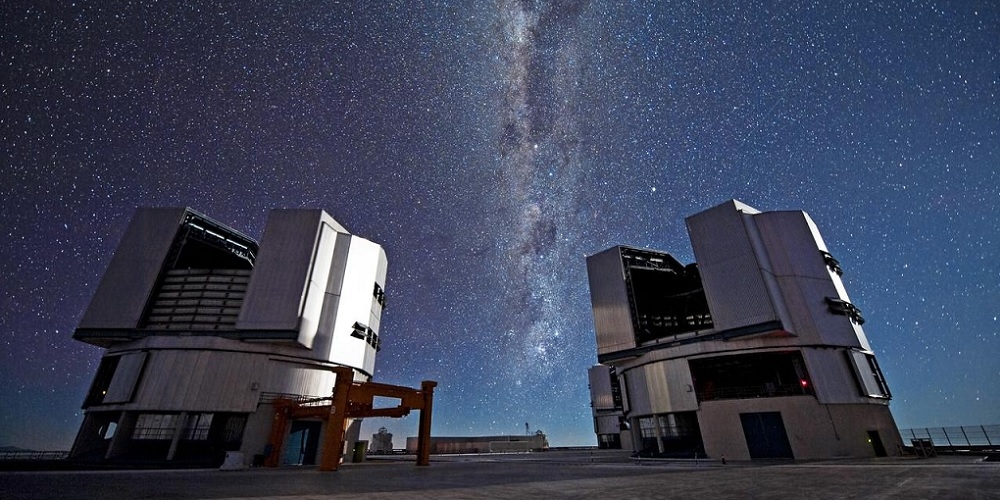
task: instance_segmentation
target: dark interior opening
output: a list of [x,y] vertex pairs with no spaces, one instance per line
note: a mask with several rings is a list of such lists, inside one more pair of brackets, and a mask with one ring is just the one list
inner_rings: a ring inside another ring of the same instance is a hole
[[177,232],[154,289],[149,299],[140,328],[161,331],[182,331],[217,334],[234,330],[246,291],[259,247],[255,240],[189,209]]
[[685,266],[668,254],[631,249],[623,249],[626,277],[631,300],[633,320],[636,326],[636,340],[640,343],[680,334],[711,329],[713,324],[707,301],[696,264]]
[[235,253],[214,242],[194,237],[189,236],[184,239],[173,266],[174,269],[241,269],[250,270],[254,265],[243,256]]
[[639,428],[640,448],[637,452],[639,456],[671,458],[697,458],[706,456],[696,412],[676,412],[638,418]]
[[251,238],[189,209],[175,239],[172,251],[172,259],[169,259],[168,269],[235,269],[248,270],[252,269],[259,245]]
[[107,356],[102,359],[90,389],[84,403],[83,408],[102,404],[105,396],[109,388],[121,357],[119,356]]
[[812,384],[799,351],[773,352],[733,355],[699,359],[689,361],[692,376],[699,401],[806,395],[814,394]]

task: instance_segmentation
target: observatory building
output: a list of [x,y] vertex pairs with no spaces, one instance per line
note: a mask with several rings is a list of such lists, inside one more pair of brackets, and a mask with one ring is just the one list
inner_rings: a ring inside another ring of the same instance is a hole
[[[182,208],[141,208],[135,213],[73,337],[106,349],[83,405],[86,414],[71,451],[71,458],[122,463],[221,463],[227,452],[242,451],[247,463],[268,453],[275,399],[299,401],[330,395],[335,383],[334,367],[350,367],[355,381],[369,381],[380,342],[379,325],[383,306],[387,261],[381,246],[351,234],[323,210],[275,210],[270,213],[260,242],[193,210]],[[327,424],[321,419],[293,420],[279,441],[282,464],[314,464]],[[353,421],[346,437],[349,443],[356,441],[361,421]]]
[[845,290],[838,261],[829,253],[814,222],[802,211],[761,212],[734,199],[685,219],[696,262],[685,266],[666,252],[617,246],[586,258],[600,363],[589,370],[593,418],[600,447],[631,449],[642,455],[723,458],[742,460],[774,458],[814,459],[898,455],[902,441],[889,410],[890,391],[862,329],[864,320]]

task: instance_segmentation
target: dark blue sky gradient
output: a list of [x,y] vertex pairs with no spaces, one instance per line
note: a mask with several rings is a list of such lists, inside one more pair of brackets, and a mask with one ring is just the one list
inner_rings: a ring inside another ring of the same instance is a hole
[[[686,263],[693,259],[682,218],[734,197],[762,210],[803,209],[813,217],[845,271],[844,279],[894,394],[892,410],[901,427],[1000,423],[1000,216],[1000,9],[995,2],[731,2],[518,2],[231,2],[187,1],[47,2],[12,0],[0,8],[0,445],[68,449],[82,417],[80,406],[102,351],[70,338],[136,206],[189,206],[259,238],[269,208],[322,207],[354,233],[383,244],[390,263],[376,380],[416,387],[422,379],[438,380],[433,433],[440,435],[521,433],[526,422],[548,434],[553,445],[594,444],[585,370],[597,360],[583,257],[618,243],[667,250]],[[399,438],[415,434],[416,417],[366,422],[366,433],[383,424]]]

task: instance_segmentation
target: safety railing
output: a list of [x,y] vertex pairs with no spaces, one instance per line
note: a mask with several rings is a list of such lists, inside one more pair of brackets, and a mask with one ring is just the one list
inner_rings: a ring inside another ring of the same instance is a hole
[[16,451],[0,451],[0,460],[59,460],[66,459],[68,455],[68,451],[45,451],[23,450],[18,450]]
[[937,427],[911,428],[899,430],[904,443],[930,439],[937,452],[990,451],[1000,451],[1000,425],[979,425],[977,426]]

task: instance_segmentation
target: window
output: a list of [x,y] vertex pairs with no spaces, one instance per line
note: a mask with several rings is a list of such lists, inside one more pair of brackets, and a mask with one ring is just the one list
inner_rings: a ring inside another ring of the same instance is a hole
[[188,440],[207,440],[209,435],[213,418],[213,414],[209,413],[197,413],[188,415],[185,427],[182,432],[181,439]]
[[682,457],[687,458],[699,455],[704,456],[704,451],[700,429],[695,412],[675,412],[639,418],[641,446],[640,454],[646,456]]
[[247,419],[247,415],[231,415],[226,419],[221,438],[224,443],[238,443],[241,441]]
[[173,436],[179,414],[140,414],[137,418],[135,426],[131,437],[136,440],[171,440]]
[[[174,432],[182,415],[178,414],[139,414],[131,438],[138,440],[173,440]],[[180,439],[195,441],[204,441],[209,439],[209,435],[212,425],[213,413],[194,413],[187,415],[181,433]],[[242,433],[242,420],[233,423],[239,427],[239,432]]]

